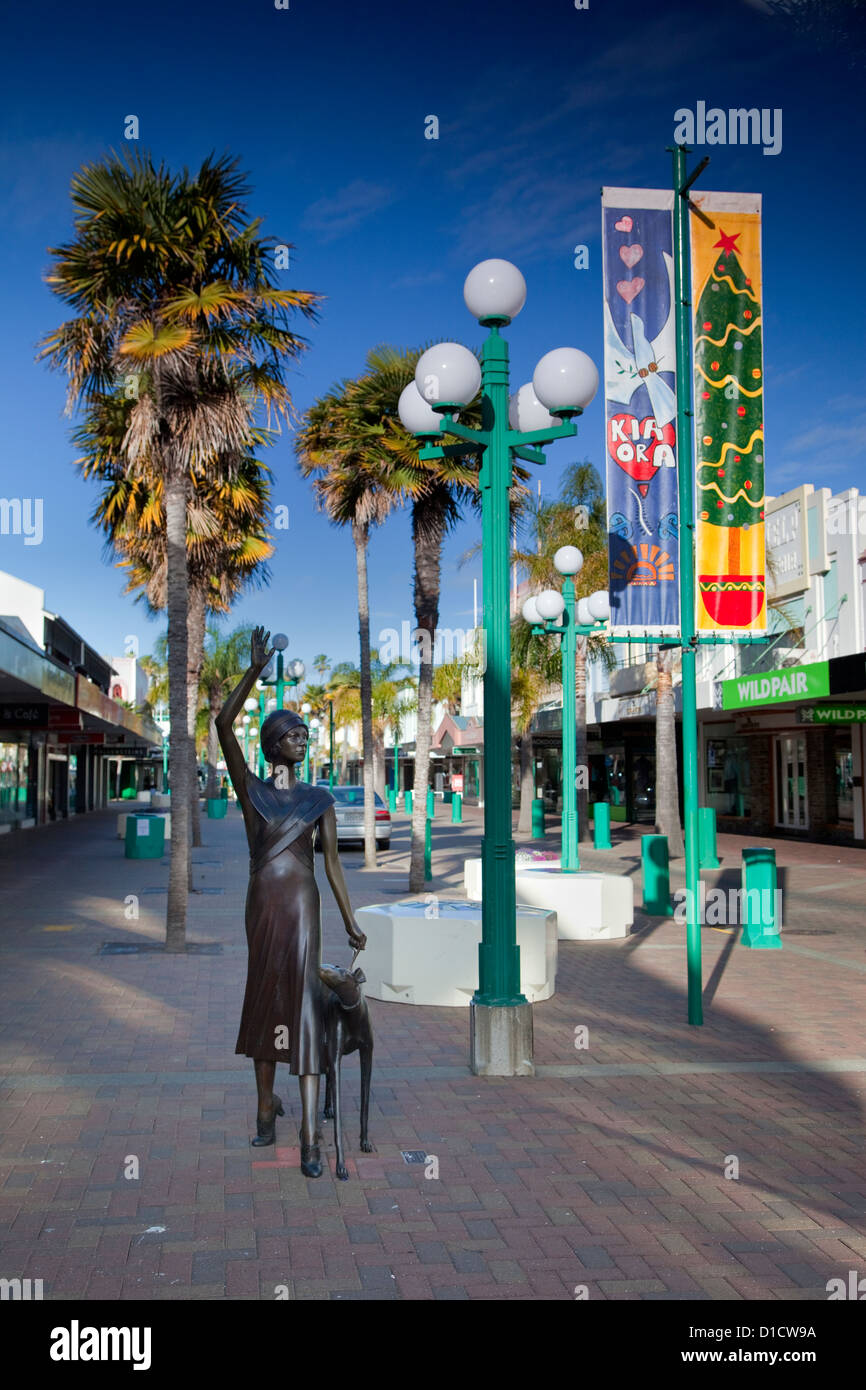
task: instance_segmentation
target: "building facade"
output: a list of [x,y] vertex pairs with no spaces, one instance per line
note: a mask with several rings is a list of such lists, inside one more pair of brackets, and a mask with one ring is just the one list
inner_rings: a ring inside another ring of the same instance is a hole
[[150,774],[162,744],[161,734],[148,716],[136,714],[110,696],[114,669],[62,617],[45,609],[43,590],[0,571],[0,832],[34,827],[103,807],[127,786],[156,785]]

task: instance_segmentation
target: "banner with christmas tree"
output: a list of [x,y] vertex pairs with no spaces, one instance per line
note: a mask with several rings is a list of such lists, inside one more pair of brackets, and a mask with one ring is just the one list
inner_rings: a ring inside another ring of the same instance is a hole
[[714,225],[710,228],[698,217],[691,215],[692,301],[694,305],[694,378],[695,384],[697,625],[700,630],[765,629],[764,462],[761,250],[761,195],[695,192],[692,201]]
[[672,191],[605,187],[602,191],[605,346],[606,443],[611,623],[618,627],[676,627],[679,621],[678,507],[676,457],[676,350],[673,281],[673,195]]

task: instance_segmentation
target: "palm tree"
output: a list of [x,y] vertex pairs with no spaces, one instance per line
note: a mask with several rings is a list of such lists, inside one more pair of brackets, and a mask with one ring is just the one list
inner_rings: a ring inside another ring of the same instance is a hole
[[444,706],[449,714],[454,715],[459,713],[461,699],[464,671],[472,662],[463,657],[435,666],[433,674],[433,701]]
[[360,693],[360,671],[349,663],[342,663],[332,669],[329,685],[329,702],[333,702],[335,730],[343,729],[344,733],[341,750],[340,784],[344,784],[347,776],[348,750],[348,728],[359,721],[361,716]]
[[[225,615],[241,591],[251,583],[265,583],[269,575],[265,562],[274,551],[265,533],[269,496],[268,470],[250,455],[243,459],[235,476],[218,481],[194,474],[187,509],[187,561],[189,585],[187,687],[187,715],[192,763],[192,845],[201,845],[200,809],[195,744],[195,721],[198,712],[207,615]],[[82,470],[86,475],[101,473],[105,487],[92,519],[107,534],[109,547],[121,557],[117,564],[128,571],[127,592],[137,592],[154,614],[166,608],[166,554],[162,479],[130,478],[107,465],[100,453],[98,466],[88,465],[92,450],[85,454]],[[76,443],[85,447],[92,441],[91,429],[86,427],[76,432]],[[106,432],[112,428],[112,421],[102,424]]]
[[314,657],[312,665],[314,669],[319,677],[321,683],[324,683],[327,675],[330,669],[330,659],[326,654],[321,653]]
[[[526,570],[531,581],[539,587],[561,587],[562,577],[553,565],[553,554],[563,545],[577,545],[584,555],[584,563],[577,582],[578,597],[607,586],[608,564],[604,497],[599,477],[590,462],[570,465],[563,476],[558,499],[552,503],[528,499],[518,522],[519,532],[528,533],[529,545],[514,552],[514,561]],[[588,767],[586,723],[586,687],[587,661],[592,655],[609,659],[608,645],[603,638],[578,637],[576,642],[575,685],[576,760],[578,768]],[[588,836],[588,792],[582,777],[578,786],[578,823],[580,840]]]
[[673,669],[674,647],[657,650],[656,664],[657,678],[656,688],[655,771],[655,832],[667,836],[670,857],[681,857],[684,852],[683,838],[679,807],[678,766],[675,707],[673,688]]
[[83,168],[72,178],[71,195],[77,212],[74,239],[50,251],[54,268],[47,278],[50,289],[74,309],[74,316],[43,340],[40,355],[69,375],[68,409],[83,408],[86,419],[97,420],[109,401],[132,400],[122,445],[111,462],[131,476],[160,477],[163,483],[173,799],[173,848],[169,875],[166,950],[185,950],[192,778],[188,725],[188,633],[187,508],[192,473],[231,476],[255,442],[255,418],[259,407],[288,420],[292,403],[285,379],[286,364],[307,346],[287,325],[292,311],[315,316],[317,295],[275,288],[273,240],[259,236],[260,222],[247,219],[246,202],[250,189],[235,160],[208,156],[196,173],[173,174],[147,156],[129,151]]
[[252,628],[243,625],[224,637],[214,625],[208,629],[200,675],[200,689],[206,703],[208,776],[206,794],[210,799],[218,796],[217,767],[219,748],[216,719],[228,693],[236,686],[247,668]]
[[518,833],[527,834],[531,831],[532,803],[535,794],[534,753],[531,725],[534,717],[546,693],[561,685],[561,659],[559,643],[552,635],[533,635],[529,624],[517,618],[512,624],[512,661],[511,682],[512,716],[520,744],[520,793]]
[[371,658],[367,556],[371,527],[381,525],[401,497],[395,469],[381,462],[374,441],[379,442],[384,428],[360,405],[355,382],[342,382],[307,410],[295,443],[302,475],[314,478],[314,492],[319,506],[336,526],[350,526],[355,549],[360,641],[360,692],[364,794],[364,826],[365,868],[376,867]]
[[[436,631],[438,627],[442,548],[445,536],[461,518],[465,503],[477,504],[479,458],[473,455],[420,460],[418,442],[399,422],[397,407],[402,389],[412,380],[421,350],[399,350],[384,344],[368,353],[366,374],[357,385],[365,409],[381,423],[383,453],[391,456],[393,469],[399,470],[399,483],[395,476],[392,484],[411,499],[411,526],[414,555],[413,598],[420,652],[409,892],[423,891],[426,806],[432,736],[433,677]],[[479,404],[461,409],[461,420],[476,428],[480,422]]]

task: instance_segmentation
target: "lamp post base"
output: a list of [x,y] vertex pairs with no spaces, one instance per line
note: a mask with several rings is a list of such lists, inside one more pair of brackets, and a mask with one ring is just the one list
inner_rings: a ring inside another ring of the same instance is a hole
[[473,1074],[496,1076],[531,1076],[535,1074],[533,1058],[533,1024],[532,1005],[528,1003],[517,1005],[482,1005],[473,1000],[470,1006],[470,1066]]

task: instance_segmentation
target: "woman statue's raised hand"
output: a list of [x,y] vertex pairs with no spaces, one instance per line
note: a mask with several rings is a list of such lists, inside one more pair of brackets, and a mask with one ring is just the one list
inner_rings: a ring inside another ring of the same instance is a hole
[[267,666],[276,649],[268,647],[271,632],[266,633],[263,627],[259,626],[254,628],[251,637],[251,666],[263,669]]

